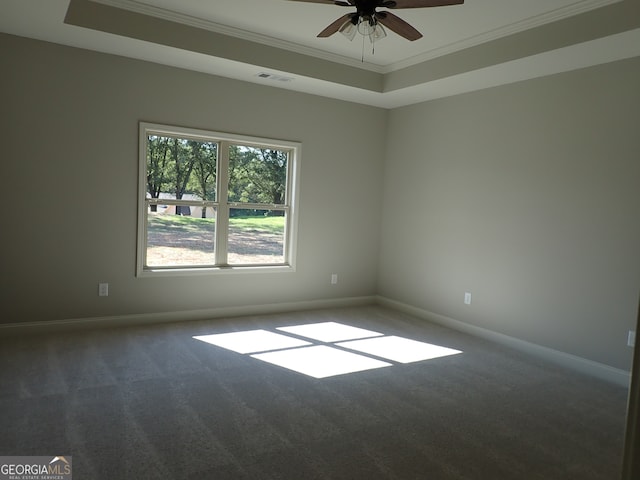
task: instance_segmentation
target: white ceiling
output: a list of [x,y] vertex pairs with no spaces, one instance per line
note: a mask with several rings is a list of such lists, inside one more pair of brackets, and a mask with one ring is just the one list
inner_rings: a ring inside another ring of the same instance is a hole
[[[315,37],[325,26],[352,10],[346,7],[282,0],[72,0],[73,5],[103,8],[99,12],[119,12],[118,22],[127,17],[140,23],[140,32],[151,32],[158,25],[150,22],[143,28],[140,19],[163,20],[163,33],[177,25],[211,35],[212,50],[164,41],[160,36],[127,33],[115,22],[110,26],[100,19],[63,23],[71,0],[3,0],[0,4],[0,31],[7,33],[156,62],[228,77],[389,108],[487,87],[640,55],[640,20],[620,22],[620,8],[635,12],[637,0],[466,0],[464,5],[431,8],[394,10],[396,14],[424,33],[422,39],[410,42],[392,33],[373,47],[359,35],[352,43],[339,34],[323,39]],[[261,71],[292,78],[289,82],[257,78]],[[251,58],[251,50],[265,52],[260,59]],[[563,24],[576,32],[562,31]]]

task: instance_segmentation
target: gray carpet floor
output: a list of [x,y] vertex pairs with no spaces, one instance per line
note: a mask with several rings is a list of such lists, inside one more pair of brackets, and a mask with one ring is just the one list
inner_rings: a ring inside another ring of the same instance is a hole
[[[466,335],[387,309],[371,306],[117,329],[104,329],[0,340],[0,455],[71,455],[75,479],[331,479],[616,480],[619,476],[623,443],[627,390]],[[261,329],[276,332],[277,327],[331,321],[461,350],[461,354],[376,369],[318,379],[198,340],[192,336]]]

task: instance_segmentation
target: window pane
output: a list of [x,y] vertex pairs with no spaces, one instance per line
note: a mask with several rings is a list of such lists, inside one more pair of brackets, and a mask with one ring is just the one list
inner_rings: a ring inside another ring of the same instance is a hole
[[218,143],[181,138],[152,135],[147,135],[147,175],[146,180],[147,198],[159,198],[215,200],[216,172]]
[[285,213],[281,211],[271,210],[254,210],[231,208],[230,212],[228,244],[228,264],[233,265],[284,264],[284,255]]
[[[156,212],[152,212],[149,207],[147,218],[147,258],[146,265],[150,267],[213,265],[215,261],[214,249],[215,229],[215,210],[210,207],[206,208],[205,214],[206,218],[202,218],[203,214],[202,207],[198,206],[180,207],[159,205]],[[176,214],[176,208],[182,210],[181,214]]]
[[284,204],[286,196],[286,184],[288,153],[285,151],[236,145],[230,145],[228,198],[229,202],[276,204]]

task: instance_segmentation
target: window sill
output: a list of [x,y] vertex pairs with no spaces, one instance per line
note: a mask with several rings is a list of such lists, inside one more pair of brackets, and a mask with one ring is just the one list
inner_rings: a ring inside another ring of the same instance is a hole
[[269,265],[267,266],[232,266],[222,267],[192,268],[187,267],[183,268],[146,268],[138,271],[136,277],[168,277],[191,276],[225,275],[242,274],[282,273],[290,273],[295,272],[295,267],[288,265]]

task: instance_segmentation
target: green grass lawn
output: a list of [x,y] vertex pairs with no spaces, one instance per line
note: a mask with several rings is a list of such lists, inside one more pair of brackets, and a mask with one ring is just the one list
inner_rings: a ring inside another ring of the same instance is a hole
[[[211,218],[204,219],[195,217],[163,214],[157,215],[148,215],[149,222],[148,227],[150,231],[163,231],[167,233],[190,233],[195,234],[214,231],[215,219]],[[277,235],[281,235],[284,230],[285,220],[284,216],[258,216],[256,217],[232,217],[229,221],[229,227],[234,230],[243,232],[257,231],[269,233]]]
[[229,223],[231,228],[243,231],[253,231],[255,230],[268,232],[274,234],[281,234],[284,230],[285,220],[285,216],[268,216],[266,217],[263,216],[259,217],[236,217],[230,218]]

